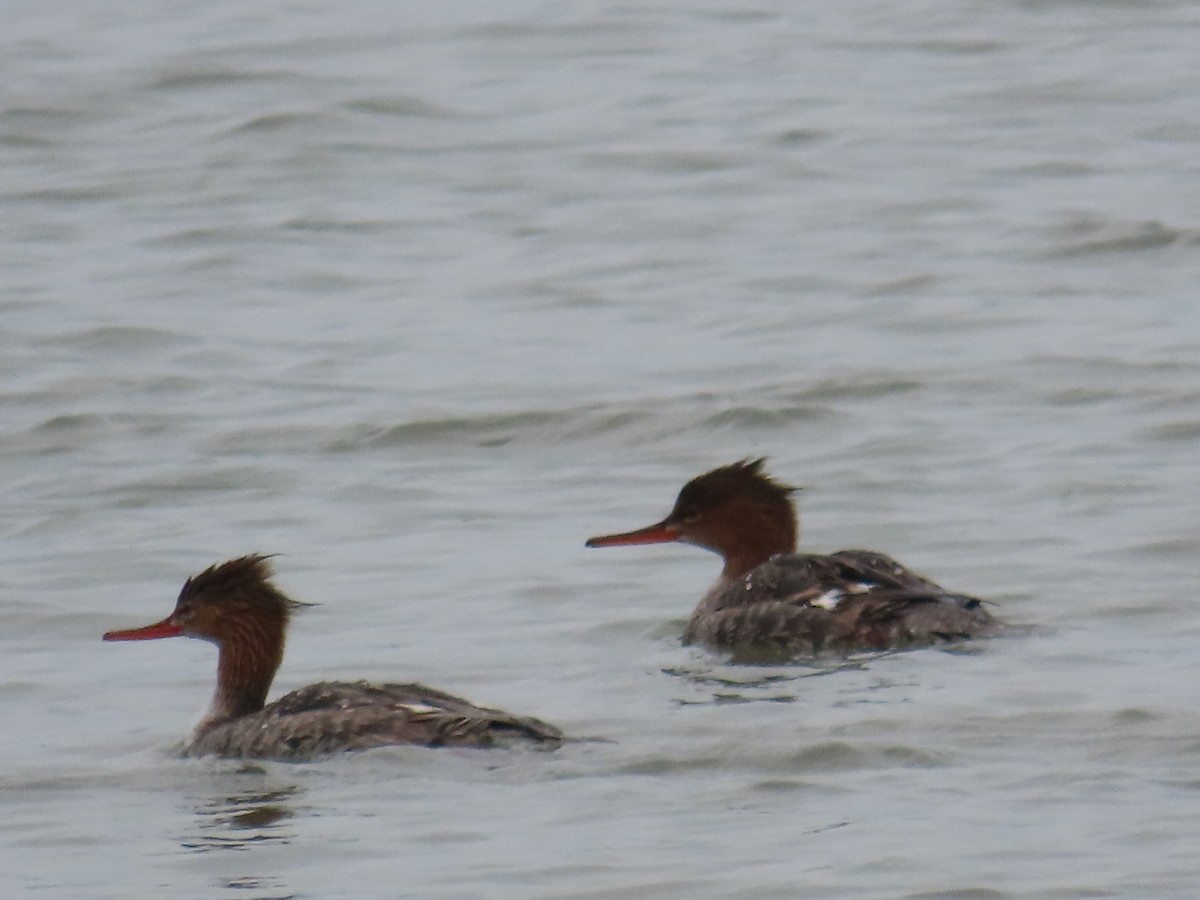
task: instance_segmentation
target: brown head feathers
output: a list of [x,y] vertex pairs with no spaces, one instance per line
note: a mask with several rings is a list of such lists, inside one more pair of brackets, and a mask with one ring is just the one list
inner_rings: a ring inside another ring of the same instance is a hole
[[736,497],[776,506],[781,502],[791,507],[790,495],[800,489],[774,479],[763,471],[767,457],[743,459],[691,479],[680,491],[670,518],[686,519]]
[[235,605],[254,608],[260,612],[277,614],[286,621],[293,611],[312,605],[291,599],[278,590],[270,580],[274,573],[269,561],[274,554],[251,554],[214,565],[187,579],[179,593],[176,610],[212,604]]

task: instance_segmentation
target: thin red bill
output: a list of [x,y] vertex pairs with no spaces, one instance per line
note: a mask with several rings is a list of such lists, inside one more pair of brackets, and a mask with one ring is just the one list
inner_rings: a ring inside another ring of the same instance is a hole
[[585,545],[591,548],[612,546],[654,544],[677,541],[680,537],[680,531],[675,527],[661,522],[641,529],[624,533],[589,538]]
[[184,634],[181,627],[175,624],[168,618],[158,623],[133,629],[110,631],[103,635],[103,641],[124,641],[147,640],[180,636]]

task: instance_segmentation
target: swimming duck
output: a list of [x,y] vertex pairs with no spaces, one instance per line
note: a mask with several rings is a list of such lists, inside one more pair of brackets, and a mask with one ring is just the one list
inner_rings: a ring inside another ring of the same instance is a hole
[[685,643],[698,643],[752,657],[762,653],[790,656],[906,647],[994,635],[1004,627],[976,597],[949,591],[880,552],[852,549],[825,555],[797,553],[798,523],[792,495],[796,489],[764,473],[765,457],[738,461],[694,478],[682,488],[669,515],[658,523],[637,530],[591,538],[586,545],[592,547],[680,542],[694,544],[721,555],[724,563],[720,576],[696,606],[684,633]]
[[181,636],[200,638],[218,645],[217,688],[208,712],[198,724],[184,751],[189,755],[299,760],[342,751],[401,744],[484,747],[520,740],[551,749],[563,742],[560,730],[539,720],[483,707],[420,684],[353,682],[321,682],[300,688],[267,705],[266,696],[282,660],[287,629],[292,613],[305,605],[286,596],[271,582],[272,572],[267,555],[252,554],[212,566],[185,581],[173,612],[163,621],[140,628],[107,632],[104,641],[135,641]]

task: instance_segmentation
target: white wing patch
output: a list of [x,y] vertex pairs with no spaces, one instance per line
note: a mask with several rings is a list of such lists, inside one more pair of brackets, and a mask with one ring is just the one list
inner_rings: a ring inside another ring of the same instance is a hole
[[832,588],[823,593],[810,602],[810,606],[822,608],[828,610],[834,610],[845,596],[844,590],[837,588]]
[[408,711],[418,716],[440,713],[444,711],[437,707],[415,702],[413,703],[404,703],[398,704],[399,707]]

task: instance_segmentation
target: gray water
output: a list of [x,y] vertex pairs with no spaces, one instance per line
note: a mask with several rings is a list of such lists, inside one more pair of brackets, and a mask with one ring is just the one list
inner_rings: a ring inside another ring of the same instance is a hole
[[[1200,701],[1197,697],[1200,397],[1200,9],[1190,2],[606,3],[12,3],[0,9],[0,560],[0,893],[70,898],[312,898],[1081,897],[1193,895],[1200,880]],[[803,543],[814,550],[872,546],[955,588],[990,597],[1001,617],[1038,626],[1032,637],[809,666],[742,668],[678,641],[687,613],[717,571],[717,559],[683,545],[588,552],[584,538],[657,520],[687,477],[753,453],[802,492]],[[200,641],[102,645],[100,633],[165,616],[186,575],[250,551],[276,552],[280,586],[317,606],[296,619],[275,694],[325,677],[419,680],[595,738],[549,754],[396,748],[299,765],[178,759],[177,748],[210,696],[216,654]]]

